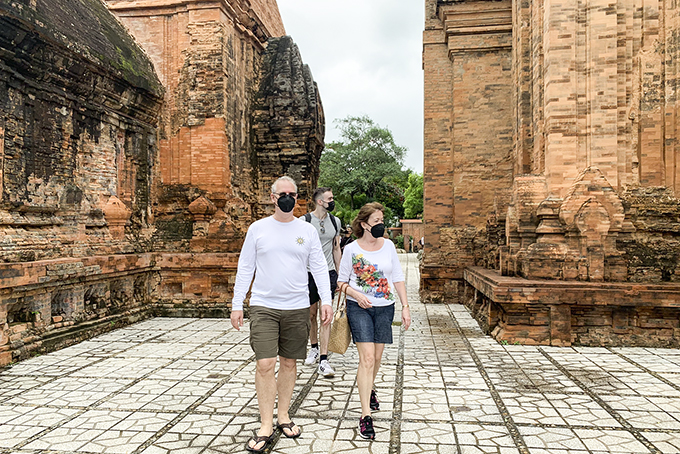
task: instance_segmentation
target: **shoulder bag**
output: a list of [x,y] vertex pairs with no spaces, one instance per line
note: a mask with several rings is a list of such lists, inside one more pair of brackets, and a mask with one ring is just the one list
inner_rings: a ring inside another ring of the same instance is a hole
[[342,289],[338,291],[337,298],[337,306],[333,317],[328,348],[329,351],[340,354],[344,354],[348,348],[351,338],[350,329],[347,317],[346,308],[346,290],[349,285],[344,285]]

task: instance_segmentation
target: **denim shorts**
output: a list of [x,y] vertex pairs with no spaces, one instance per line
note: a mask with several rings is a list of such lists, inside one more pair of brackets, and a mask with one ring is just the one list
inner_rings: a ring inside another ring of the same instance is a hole
[[347,315],[354,343],[361,342],[389,344],[393,343],[392,326],[395,310],[395,304],[381,307],[373,307],[366,309],[360,307],[356,301],[347,299]]

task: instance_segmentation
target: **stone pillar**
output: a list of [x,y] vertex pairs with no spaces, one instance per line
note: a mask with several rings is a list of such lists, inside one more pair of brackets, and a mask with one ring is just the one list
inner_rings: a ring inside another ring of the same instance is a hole
[[571,346],[571,313],[570,306],[566,304],[550,305],[550,345],[555,346]]

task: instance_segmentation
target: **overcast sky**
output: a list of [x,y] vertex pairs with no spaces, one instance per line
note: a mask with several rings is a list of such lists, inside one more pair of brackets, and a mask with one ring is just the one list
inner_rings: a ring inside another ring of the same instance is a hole
[[367,115],[380,126],[390,129],[397,144],[408,149],[404,162],[405,167],[421,173],[423,168],[423,102],[422,35],[424,24],[424,2],[420,0],[277,0],[286,31],[298,45],[304,62],[309,65],[319,88],[326,118],[326,143],[339,140],[339,133],[333,120],[353,116]]

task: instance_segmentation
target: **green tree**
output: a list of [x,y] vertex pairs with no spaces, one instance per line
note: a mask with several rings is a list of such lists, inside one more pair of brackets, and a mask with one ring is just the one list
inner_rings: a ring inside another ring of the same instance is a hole
[[[344,214],[356,215],[356,210],[366,202],[377,201],[390,208],[390,217],[398,217],[403,214],[404,193],[409,172],[402,170],[404,156],[406,149],[396,144],[389,129],[381,127],[367,116],[357,117],[349,117],[335,121],[340,131],[341,140],[328,144],[321,157],[319,185],[333,188],[336,203]],[[353,218],[340,217],[347,223]],[[386,209],[386,222],[388,213]]]
[[423,174],[411,173],[408,177],[408,186],[405,192],[404,211],[405,218],[412,219],[417,218],[421,218],[423,214]]

